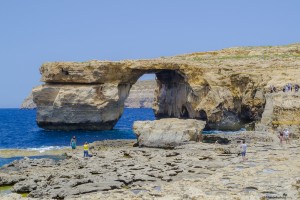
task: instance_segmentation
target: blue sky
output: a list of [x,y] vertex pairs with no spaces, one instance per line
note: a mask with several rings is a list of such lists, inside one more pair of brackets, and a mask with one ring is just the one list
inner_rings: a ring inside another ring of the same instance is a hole
[[18,107],[34,86],[41,84],[40,80],[39,67],[43,62],[54,61],[84,61],[93,59],[106,60],[113,60],[151,58],[174,55],[193,52],[214,50],[236,46],[280,45],[300,42],[300,11],[300,1],[296,0],[275,1],[271,0],[253,0],[249,1],[235,0],[209,0],[205,1],[197,0],[125,0],[109,0],[105,1],[97,0],[80,1],[76,0],[29,0],[25,1],[15,0],[1,0],[0,5],[0,88],[1,94],[0,107]]

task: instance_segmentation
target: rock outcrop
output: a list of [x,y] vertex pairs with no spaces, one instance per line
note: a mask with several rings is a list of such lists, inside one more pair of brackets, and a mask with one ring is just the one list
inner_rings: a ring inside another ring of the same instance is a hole
[[[272,141],[272,134],[264,132],[244,132],[240,134],[223,134],[231,141],[227,145],[191,142],[171,150],[132,147],[135,141],[103,141],[90,144],[90,153],[95,156],[88,158],[83,158],[81,146],[77,150],[65,149],[67,159],[54,162],[48,159],[24,159],[13,162],[0,168],[0,186],[13,185],[13,191],[29,192],[28,197],[38,199],[85,199],[92,200],[107,199],[111,200],[126,199],[143,199],[147,200],[160,199],[207,199],[211,200],[220,199],[281,199],[285,199],[284,193],[287,199],[300,199],[300,151],[299,140],[292,140],[290,144],[280,145],[279,139]],[[246,157],[249,159],[244,162],[239,154],[241,150],[239,143],[241,139],[245,139],[248,146]],[[13,199],[10,195],[2,197],[0,192],[0,199]]]
[[267,94],[265,95],[266,101],[266,105],[262,117],[261,122],[256,124],[256,130],[266,131],[270,131],[274,129],[281,131],[285,128],[288,128],[292,135],[292,137],[299,138],[300,136],[300,118],[299,120],[300,114],[300,93],[296,92],[285,92],[279,91],[281,92]]
[[[128,60],[116,62],[103,61],[73,62],[60,62],[44,63],[40,69],[42,80],[45,84],[34,89],[33,93],[34,101],[37,105],[37,122],[40,127],[48,129],[111,129],[119,119],[123,111],[125,101],[133,84],[145,73],[156,73],[157,86],[155,93],[153,109],[157,118],[170,118],[168,117],[198,119],[205,120],[208,128],[228,130],[238,130],[244,123],[255,122],[260,122],[266,103],[266,95],[270,93],[269,87],[273,86],[279,90],[288,83],[299,83],[300,67],[300,43],[295,45],[268,47],[254,47],[232,48],[217,51],[196,53],[172,57],[149,60]],[[294,106],[292,110],[280,113],[280,120],[288,119],[291,114],[299,119],[299,107]],[[277,112],[273,112],[272,120],[277,117]],[[284,103],[286,93],[282,93],[282,99]],[[268,127],[276,129],[272,122]]]
[[36,105],[33,101],[33,96],[31,91],[30,94],[25,98],[20,107],[22,109],[35,109],[36,107]]
[[201,138],[202,132],[205,126],[206,122],[200,120],[190,119],[185,119],[170,118],[166,119],[163,119],[151,121],[138,121],[134,122],[133,129],[137,137],[139,147],[150,147],[169,148],[173,148],[177,146],[181,145],[190,141],[195,141],[199,138]]
[[[154,80],[140,80],[142,81],[137,81],[132,87],[130,90],[129,96],[127,98],[125,102],[125,107],[130,108],[151,108],[153,105],[154,96],[154,92],[156,85],[156,81]],[[22,109],[35,109],[36,105],[33,101],[33,96],[31,91],[29,95],[27,98],[25,98],[20,107]]]

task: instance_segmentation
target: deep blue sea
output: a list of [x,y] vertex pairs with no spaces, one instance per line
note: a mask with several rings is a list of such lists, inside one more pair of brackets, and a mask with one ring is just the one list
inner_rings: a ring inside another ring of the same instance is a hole
[[134,139],[136,138],[132,130],[133,122],[139,120],[154,120],[155,118],[152,109],[144,108],[134,109],[136,108],[126,108],[122,116],[116,125],[113,130],[105,131],[47,131],[38,127],[36,123],[36,110],[5,109],[0,109],[0,149],[12,149],[45,148],[45,149],[50,148],[64,147],[69,145],[71,138],[74,134],[77,138],[77,144],[82,146],[85,141],[90,142],[109,139]]
[[[133,121],[150,120],[155,120],[153,110],[148,108],[125,108],[122,116],[116,125],[113,130],[103,131],[47,131],[38,127],[36,123],[36,110],[6,109],[0,109],[0,149],[23,149],[45,151],[45,150],[68,147],[69,146],[71,137],[75,135],[77,139],[77,145],[83,145],[86,141],[90,143],[95,141],[119,139],[135,139],[136,137],[132,129]],[[0,158],[0,167],[5,164],[17,159],[21,159],[21,157],[7,158]],[[223,132],[221,131],[205,131],[205,134]]]
[[[137,109],[133,108],[125,108],[124,113],[116,125],[113,130],[103,131],[47,131],[38,127],[36,123],[36,110],[5,109],[0,109],[0,149],[36,149],[42,151],[51,149],[67,147],[70,143],[71,137],[75,135],[77,138],[77,145],[83,145],[84,142],[90,142],[102,140],[123,139],[135,139],[136,137],[132,130],[133,122],[139,120],[154,120],[155,118],[152,109],[142,108]],[[0,167],[5,164],[17,159],[21,159],[23,157],[15,157],[13,158],[0,158]]]

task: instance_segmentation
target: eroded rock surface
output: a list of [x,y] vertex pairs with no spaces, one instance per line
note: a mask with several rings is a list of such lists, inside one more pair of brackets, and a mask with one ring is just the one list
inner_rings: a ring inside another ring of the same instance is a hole
[[202,137],[202,131],[204,128],[206,123],[205,121],[190,119],[185,119],[170,118],[166,119],[163,119],[151,121],[135,121],[133,125],[133,129],[137,137],[139,147],[150,147],[171,148],[181,145],[190,141],[196,141],[197,139]]
[[[294,45],[267,47],[254,47],[232,48],[209,52],[202,52],[166,58],[147,60],[128,60],[116,62],[103,61],[73,62],[60,62],[44,63],[40,69],[44,85],[33,89],[34,101],[37,105],[37,122],[42,128],[71,129],[79,128],[88,129],[108,129],[112,128],[123,112],[124,103],[130,89],[140,76],[147,73],[155,73],[157,81],[153,108],[157,118],[164,118],[168,117],[201,119],[207,121],[207,128],[230,130],[238,130],[247,122],[260,122],[267,100],[266,95],[270,93],[269,86],[274,86],[279,91],[288,83],[299,84],[300,48],[299,43]],[[280,120],[286,121],[291,113],[299,118],[299,107],[295,106],[287,112],[280,113]],[[265,126],[274,129],[273,123],[263,124]],[[275,119],[279,114],[275,111],[270,119]],[[296,124],[299,128],[299,120],[284,125]],[[283,102],[287,102],[285,98],[281,98]],[[298,100],[297,96],[293,97]]]
[[[299,199],[300,185],[300,156],[299,140],[292,140],[290,145],[279,145],[279,139],[266,132],[244,132],[240,134],[226,134],[226,138],[230,140],[229,144],[201,143],[192,142],[171,150],[131,147],[136,141],[102,141],[90,145],[92,157],[87,159],[83,159],[83,151],[80,146],[76,151],[66,150],[68,159],[55,162],[48,159],[33,160],[29,159],[19,160],[0,168],[0,185],[14,184],[15,191],[29,191],[28,197],[38,199],[101,199],[215,199],[263,199],[267,196],[276,197],[282,197],[286,193],[288,199]],[[248,160],[243,163],[240,154],[240,140],[245,138],[248,145],[247,156]]]
[[44,127],[48,129],[53,129],[70,130],[75,129],[98,130],[112,129],[115,124],[116,124],[122,113],[124,108],[124,102],[128,95],[130,84],[121,84],[107,83],[100,85],[84,85],[70,84],[66,85],[58,84],[53,84],[43,85],[36,88],[33,91],[34,100],[38,106],[37,115],[37,122],[40,127]]
[[[142,81],[138,81],[134,84],[130,90],[129,96],[127,98],[125,102],[125,107],[132,108],[151,108],[153,105],[155,86],[156,88],[156,81],[154,80],[144,80]],[[20,107],[22,109],[35,109],[36,105],[33,101],[33,96],[31,91],[27,98],[25,98]]]
[[281,92],[267,94],[265,95],[266,99],[266,105],[262,117],[261,122],[256,124],[256,130],[268,131],[275,130],[281,131],[285,128],[288,128],[294,138],[300,138],[300,100],[300,92],[285,92],[279,91]]

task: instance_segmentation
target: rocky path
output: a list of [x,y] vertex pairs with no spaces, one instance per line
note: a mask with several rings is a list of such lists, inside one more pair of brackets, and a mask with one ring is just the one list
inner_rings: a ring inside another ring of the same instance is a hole
[[[11,163],[1,169],[0,178],[0,185],[14,184],[13,188],[16,193],[30,192],[28,197],[42,199],[52,198],[57,199],[266,199],[273,197],[292,199],[299,199],[300,175],[300,152],[299,141],[293,140],[292,144],[280,146],[277,141],[266,141],[266,136],[253,138],[249,142],[248,161],[242,162],[239,156],[238,141],[242,136],[233,136],[229,145],[201,143],[192,143],[178,147],[172,150],[132,147],[134,141],[107,141],[94,143],[91,148],[94,156],[87,159],[82,158],[82,151],[67,152],[68,159],[57,162],[46,159],[35,160],[25,159]],[[2,198],[7,199],[19,199],[19,195],[13,194]]]

